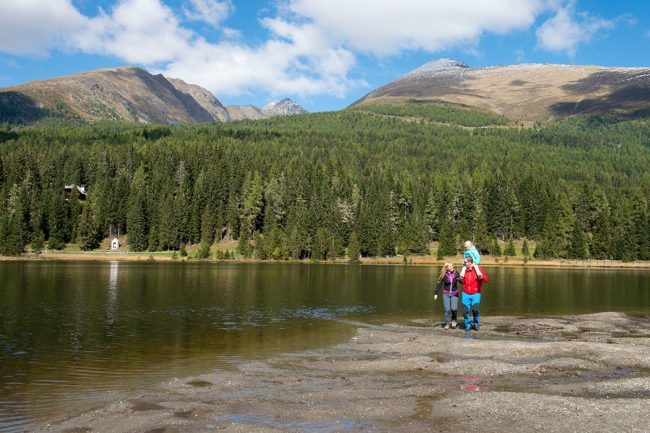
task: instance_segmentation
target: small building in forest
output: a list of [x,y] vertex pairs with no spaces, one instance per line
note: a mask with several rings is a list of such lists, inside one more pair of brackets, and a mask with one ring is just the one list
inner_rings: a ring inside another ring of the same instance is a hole
[[111,244],[111,250],[114,251],[118,250],[120,246],[120,243],[118,238],[116,237],[112,239]]
[[87,192],[84,186],[83,185],[79,185],[69,184],[71,185],[66,185],[64,186],[66,197],[69,198],[73,192],[74,191],[76,191],[77,197],[77,199],[81,201],[85,201],[87,196]]

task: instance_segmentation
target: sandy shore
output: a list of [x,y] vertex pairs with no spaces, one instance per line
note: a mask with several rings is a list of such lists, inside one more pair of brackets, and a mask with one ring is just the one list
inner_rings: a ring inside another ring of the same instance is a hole
[[[26,254],[16,257],[0,256],[0,261],[40,260],[99,261],[150,261],[173,262],[192,261],[197,262],[201,260],[184,257],[173,258],[169,253],[150,253],[144,252],[138,253],[116,252],[86,252],[66,251],[64,252],[44,252],[40,254]],[[504,257],[497,259],[490,256],[484,256],[481,264],[488,265],[541,267],[589,268],[640,269],[650,269],[650,261],[623,262],[618,260],[529,260],[525,265],[521,257],[509,257],[506,261]],[[409,256],[405,260],[403,256],[381,258],[363,258],[361,262],[364,265],[431,265],[440,266],[446,262],[461,264],[462,256],[446,257],[440,260],[433,256]],[[203,261],[217,263],[314,263],[347,264],[347,259],[341,259],[326,261],[297,260],[279,261],[264,261],[252,259],[227,260],[221,261],[211,258]]]
[[233,362],[230,368],[217,370],[199,377],[176,378],[130,400],[120,400],[88,412],[53,422],[39,431],[72,433],[85,432],[165,433],[224,431],[229,432],[446,432],[451,431],[518,432],[542,431],[547,432],[647,432],[650,397],[650,321],[617,313],[601,313],[591,315],[528,319],[512,317],[486,317],[479,332],[467,333],[461,329],[447,331],[425,319],[405,324],[375,325],[352,323],[357,329],[356,335],[346,343],[320,350],[285,354],[263,361]]

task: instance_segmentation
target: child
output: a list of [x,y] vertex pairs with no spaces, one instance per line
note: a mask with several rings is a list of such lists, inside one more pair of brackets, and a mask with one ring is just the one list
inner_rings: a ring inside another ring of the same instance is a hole
[[463,258],[463,266],[460,273],[461,279],[464,275],[466,270],[466,265],[465,267],[464,261],[468,256],[472,258],[474,264],[476,265],[480,264],[481,257],[477,249],[470,240],[464,241],[464,246],[465,250]]
[[[488,277],[478,266],[474,264],[471,256],[467,256],[464,261],[466,270],[463,279],[462,277],[463,289],[462,300],[464,321],[466,331],[471,331],[472,325],[477,332],[479,329],[480,304],[481,300],[482,284],[488,282]],[[470,322],[469,313],[471,309],[473,316],[473,323]]]

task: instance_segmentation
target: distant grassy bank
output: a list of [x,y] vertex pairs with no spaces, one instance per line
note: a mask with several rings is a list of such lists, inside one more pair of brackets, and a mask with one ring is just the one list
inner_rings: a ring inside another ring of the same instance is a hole
[[[72,261],[129,261],[152,262],[196,262],[219,263],[262,263],[285,264],[293,263],[312,264],[349,264],[348,258],[340,258],[328,260],[261,260],[253,258],[244,258],[222,259],[213,254],[204,259],[199,259],[194,251],[190,249],[186,257],[175,251],[150,252],[106,251],[96,251],[86,252],[78,250],[44,251],[38,254],[28,253],[18,256],[0,256],[0,261],[59,260]],[[486,255],[482,257],[481,265],[494,266],[515,266],[573,268],[650,269],[650,261],[641,261],[625,262],[618,260],[592,260],[552,259],[548,260],[530,259],[525,263],[522,256],[506,257],[497,257]],[[434,255],[401,256],[401,255],[389,257],[365,257],[360,260],[360,265],[441,266],[446,262],[451,262],[458,265],[462,264],[462,255],[450,256],[439,259]]]

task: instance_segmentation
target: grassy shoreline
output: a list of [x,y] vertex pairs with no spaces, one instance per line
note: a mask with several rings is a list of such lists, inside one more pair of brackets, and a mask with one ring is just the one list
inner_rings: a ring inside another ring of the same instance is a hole
[[[213,257],[203,260],[190,256],[186,257],[174,256],[174,252],[119,252],[97,251],[88,252],[78,251],[48,251],[38,254],[31,254],[27,253],[20,256],[0,256],[0,261],[60,260],[73,261],[112,261],[177,262],[239,263],[291,263],[314,264],[348,264],[347,259],[322,260],[269,260],[247,259],[234,259],[220,260]],[[482,264],[490,266],[517,266],[567,268],[614,268],[637,269],[650,269],[650,261],[623,262],[619,260],[590,260],[556,259],[545,260],[531,259],[525,264],[522,257],[502,257],[482,256]],[[360,265],[440,266],[447,261],[460,265],[462,261],[462,256],[455,256],[438,259],[430,254],[421,256],[403,256],[362,258]]]

